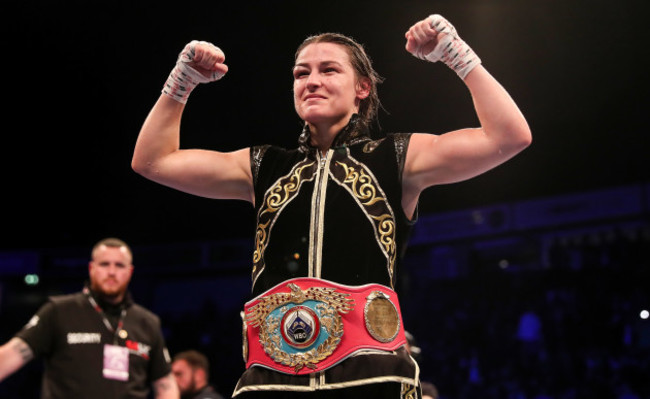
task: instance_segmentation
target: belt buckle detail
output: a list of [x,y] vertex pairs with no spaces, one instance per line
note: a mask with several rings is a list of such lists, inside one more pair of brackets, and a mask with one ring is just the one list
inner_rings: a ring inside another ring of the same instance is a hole
[[349,294],[338,292],[335,288],[311,287],[303,291],[297,284],[291,283],[286,285],[292,292],[274,294],[261,298],[259,302],[250,308],[246,315],[247,323],[253,327],[259,327],[259,340],[266,354],[276,362],[293,368],[296,373],[304,367],[315,369],[317,364],[332,354],[337,347],[343,335],[343,323],[341,315],[353,310],[355,300],[348,298]]

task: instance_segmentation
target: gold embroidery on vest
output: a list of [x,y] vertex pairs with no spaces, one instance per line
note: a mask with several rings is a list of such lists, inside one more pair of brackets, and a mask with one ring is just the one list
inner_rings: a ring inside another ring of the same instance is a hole
[[417,388],[414,386],[406,383],[402,383],[401,388],[401,398],[404,399],[416,399],[417,397]]
[[385,199],[377,196],[376,190],[371,177],[367,175],[363,169],[358,173],[353,167],[349,167],[341,162],[336,163],[344,168],[346,176],[343,183],[350,185],[355,196],[366,206],[372,205],[379,201],[384,201]]
[[253,256],[253,268],[252,273],[253,287],[257,278],[264,268],[263,261],[264,252],[267,246],[271,227],[279,211],[294,198],[302,183],[311,179],[314,177],[314,173],[303,175],[304,171],[309,172],[309,168],[315,165],[315,161],[306,159],[296,165],[287,175],[280,178],[276,182],[267,192],[257,217],[258,223],[255,236],[255,250]]
[[[345,173],[345,176],[342,183],[347,186],[358,201],[362,204],[367,215],[374,221],[373,225],[379,241],[379,244],[389,261],[388,270],[392,282],[396,257],[395,220],[392,210],[376,179],[368,173],[362,164],[358,164],[359,172],[352,166],[348,165],[338,160],[335,165],[342,167]],[[347,157],[351,162],[357,162],[350,157]]]

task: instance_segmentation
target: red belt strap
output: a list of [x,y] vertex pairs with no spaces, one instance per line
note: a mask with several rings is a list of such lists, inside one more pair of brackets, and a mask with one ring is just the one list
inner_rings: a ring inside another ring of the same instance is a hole
[[254,365],[263,366],[289,374],[306,374],[324,370],[340,362],[355,352],[363,349],[394,350],[404,345],[406,341],[397,294],[388,287],[378,284],[370,284],[359,286],[346,286],[326,280],[311,278],[295,278],[279,284],[245,304],[245,315],[244,356],[247,368]]

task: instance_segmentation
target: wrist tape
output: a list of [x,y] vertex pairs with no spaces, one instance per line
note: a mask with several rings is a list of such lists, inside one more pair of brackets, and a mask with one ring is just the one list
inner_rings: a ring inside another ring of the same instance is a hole
[[185,46],[183,50],[179,55],[175,66],[168,77],[163,87],[162,92],[177,101],[185,104],[192,90],[200,83],[206,83],[218,80],[225,74],[216,71],[212,71],[211,75],[207,77],[189,65],[194,60],[196,45],[200,43],[210,45],[220,51],[222,51],[212,44],[207,42],[193,40]]
[[434,14],[429,17],[433,29],[440,33],[445,33],[436,46],[433,51],[428,54],[423,55],[423,58],[431,62],[441,61],[457,73],[460,78],[463,80],[472,69],[481,63],[480,59],[476,54],[458,35],[456,30],[452,24],[440,15]]

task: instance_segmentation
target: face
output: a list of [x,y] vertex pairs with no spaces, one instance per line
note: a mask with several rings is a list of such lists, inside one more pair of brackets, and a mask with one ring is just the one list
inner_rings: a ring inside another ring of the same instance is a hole
[[172,365],[172,372],[174,376],[178,386],[181,394],[191,393],[195,391],[194,371],[188,363],[185,360],[181,359],[173,362]]
[[368,85],[359,81],[351,64],[349,56],[346,50],[342,45],[324,42],[308,44],[299,54],[293,70],[294,80],[293,90],[295,107],[298,114],[304,121],[316,125],[323,123],[335,124],[340,121],[348,121],[352,114],[358,112],[359,101],[368,96]]
[[131,255],[125,247],[109,247],[102,245],[95,250],[92,255],[92,259],[89,264],[89,274],[91,287],[93,291],[98,293],[110,302],[118,303],[122,300],[129,284],[133,270]]

